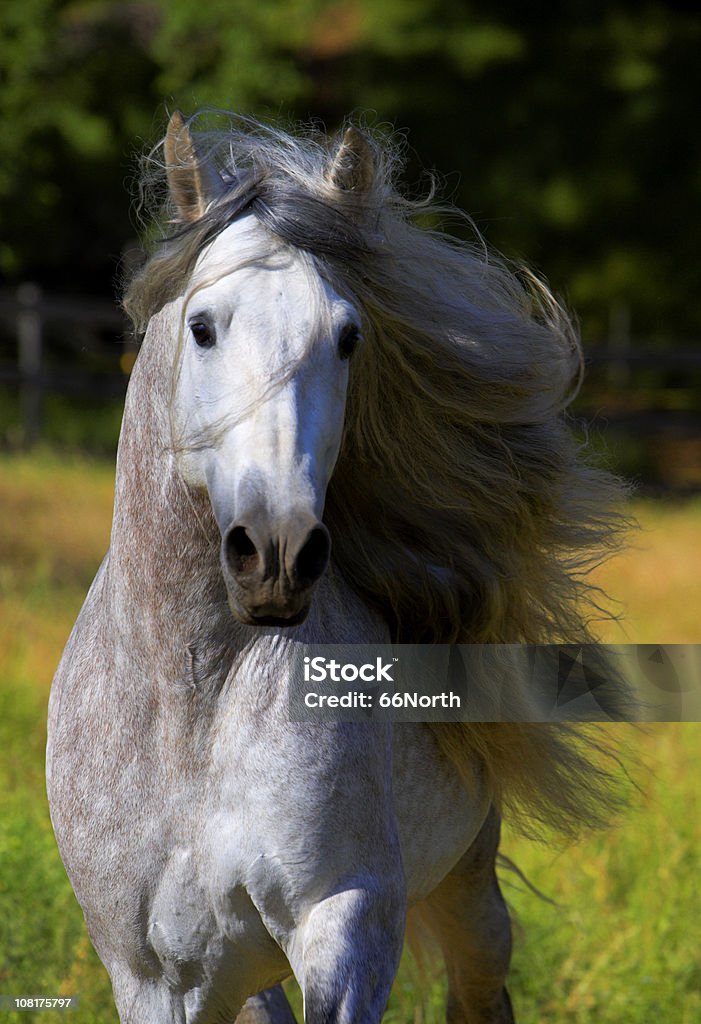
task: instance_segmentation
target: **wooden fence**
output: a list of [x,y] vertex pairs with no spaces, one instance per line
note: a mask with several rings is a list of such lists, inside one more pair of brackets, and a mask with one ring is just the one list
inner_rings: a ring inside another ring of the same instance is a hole
[[[4,343],[0,360],[0,385],[16,389],[20,398],[20,432],[23,443],[28,447],[41,438],[43,424],[43,402],[46,394],[60,394],[78,399],[97,399],[118,398],[124,395],[135,352],[127,320],[115,304],[97,299],[46,295],[36,284],[26,283],[12,291],[0,291],[0,324]],[[70,366],[59,365],[50,356],[58,336],[62,338],[64,354],[68,351]],[[90,361],[99,365],[91,367],[84,365]]]
[[[43,410],[47,394],[58,394],[77,400],[122,398],[137,348],[125,318],[113,303],[84,298],[46,295],[35,284],[23,284],[14,291],[0,291],[0,390],[19,396],[14,436],[29,447],[43,436]],[[588,365],[587,384],[577,406],[577,415],[601,427],[646,444],[657,461],[672,466],[682,456],[685,463],[680,475],[701,490],[701,346],[689,347],[644,345],[631,338],[629,312],[625,306],[615,305],[611,309],[608,337],[598,344],[585,344]],[[659,381],[651,390],[649,379]],[[673,378],[673,387],[663,384]]]

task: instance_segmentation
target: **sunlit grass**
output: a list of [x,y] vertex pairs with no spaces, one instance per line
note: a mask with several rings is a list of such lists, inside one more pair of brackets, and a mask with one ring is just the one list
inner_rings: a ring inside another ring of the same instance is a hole
[[622,616],[620,622],[603,622],[599,630],[602,641],[612,643],[696,643],[701,641],[701,498],[684,500],[634,501],[631,510],[640,527],[629,535],[629,546],[594,574],[594,578],[616,601],[613,611]]
[[701,732],[695,723],[652,726],[646,736],[635,736],[629,727],[615,726],[634,747],[642,765],[638,775],[643,792],[626,816],[611,830],[584,840],[572,848],[556,852],[507,833],[503,847],[536,886],[557,904],[542,903],[516,882],[505,889],[517,912],[523,928],[518,929],[512,975],[515,1001],[525,1022],[602,1022],[695,1022],[701,1015],[701,967],[697,954],[701,944],[701,918],[696,912],[701,839],[698,794],[701,765]]
[[[520,1024],[693,1024],[701,1019],[701,919],[697,889],[701,868],[701,808],[699,802],[701,727],[694,724],[651,727],[646,735],[630,734],[643,764],[643,795],[617,828],[566,850],[530,842],[507,832],[503,849],[555,904],[543,902],[508,872],[503,875],[506,894],[518,918],[510,986]],[[108,543],[114,467],[79,459],[68,462],[46,453],[30,456],[0,456],[0,994],[79,995],[82,1007],[69,1018],[77,1024],[116,1023],[107,975],[89,945],[81,915],[61,865],[50,828],[43,781],[46,699],[59,654]],[[643,526],[633,549],[599,573],[604,586],[624,603],[627,632],[612,625],[605,639],[621,642],[693,642],[700,638],[697,623],[701,569],[701,503],[638,503],[635,510]],[[386,1018],[394,1024],[436,1024],[443,1019],[444,982],[427,966],[423,975],[409,957],[399,973]],[[8,1024],[27,1024],[32,1014],[3,1014]]]

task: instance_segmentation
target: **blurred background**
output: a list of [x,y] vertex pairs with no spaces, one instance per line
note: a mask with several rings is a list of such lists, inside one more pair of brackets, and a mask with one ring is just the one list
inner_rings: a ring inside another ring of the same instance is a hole
[[[542,273],[579,317],[588,364],[587,382],[573,409],[576,425],[605,463],[636,483],[633,510],[642,527],[625,553],[596,572],[596,580],[617,599],[621,620],[601,623],[602,639],[650,644],[693,644],[701,638],[701,131],[701,15],[690,4],[629,0],[524,4],[511,0],[4,0],[0,12],[0,995],[79,995],[74,1024],[116,1021],[106,974],[95,957],[55,847],[44,794],[43,763],[47,691],[65,641],[109,540],[116,446],[123,398],[136,349],[118,306],[120,276],[136,257],[137,233],[130,205],[138,153],[160,138],[168,109],[209,105],[286,121],[316,119],[332,130],[352,111],[408,139],[404,186],[414,194],[427,190],[427,170],[443,176],[443,193],[471,214],[490,245]],[[629,737],[648,773],[630,815],[612,833],[590,838],[565,856],[509,834],[504,848],[557,905],[545,903],[506,873],[506,894],[519,919],[511,986],[520,1024],[650,1024],[696,1024],[701,1018],[701,926],[697,888],[701,865],[701,728],[669,723]],[[399,975],[386,1020],[400,1024],[435,1024],[442,1019],[443,981],[422,975],[409,961]],[[34,1015],[6,1013],[6,1024],[26,1024]]]
[[6,0],[0,19],[0,444],[14,447],[40,440],[104,452],[114,451],[122,396],[134,354],[116,305],[121,268],[135,257],[136,233],[130,209],[138,152],[160,137],[167,107],[178,105],[188,113],[205,104],[282,120],[317,118],[332,131],[350,111],[405,133],[410,147],[404,185],[415,193],[428,186],[422,172],[438,170],[448,196],[471,214],[491,245],[542,272],[580,318],[589,364],[588,384],[576,408],[618,467],[649,492],[701,490],[701,133],[697,130],[701,77],[701,16],[687,4],[622,2],[519,3],[472,0],[211,0],[206,6],[194,0]]

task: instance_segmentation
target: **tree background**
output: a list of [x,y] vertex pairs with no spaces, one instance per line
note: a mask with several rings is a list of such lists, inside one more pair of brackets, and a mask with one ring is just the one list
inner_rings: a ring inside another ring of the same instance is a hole
[[352,110],[407,131],[412,154],[406,179],[415,185],[422,167],[445,173],[448,191],[475,219],[493,246],[538,266],[577,309],[588,332],[602,332],[611,300],[629,301],[636,331],[691,336],[701,328],[700,250],[701,136],[697,127],[701,80],[701,16],[680,3],[571,1],[560,4],[447,0],[213,0],[205,5],[192,0],[10,0],[3,6],[0,48],[0,270],[8,281],[31,279],[50,286],[110,293],[121,251],[134,234],[125,187],[133,173],[135,148],[158,136],[167,103],[191,111],[204,103],[268,117],[319,118],[332,129]]

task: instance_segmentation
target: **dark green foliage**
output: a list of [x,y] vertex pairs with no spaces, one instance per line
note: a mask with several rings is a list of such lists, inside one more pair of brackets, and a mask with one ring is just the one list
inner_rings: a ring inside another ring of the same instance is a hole
[[[701,328],[701,297],[697,268],[700,140],[695,128],[701,73],[701,17],[683,5],[632,2],[547,4],[444,0],[294,0],[283,5],[279,0],[217,0],[205,6],[192,0],[93,1],[27,0],[6,5],[0,49],[0,216],[3,226],[0,268],[10,278],[109,292],[122,250],[132,235],[124,189],[134,145],[158,135],[163,100],[189,111],[204,103],[256,114],[323,118],[331,128],[352,109],[409,131],[409,142],[424,166],[447,174],[447,186],[498,248],[540,266],[577,308],[590,335],[604,333],[610,302],[621,299],[632,305],[634,333],[690,335]],[[410,161],[409,180],[420,177],[419,159]]]

